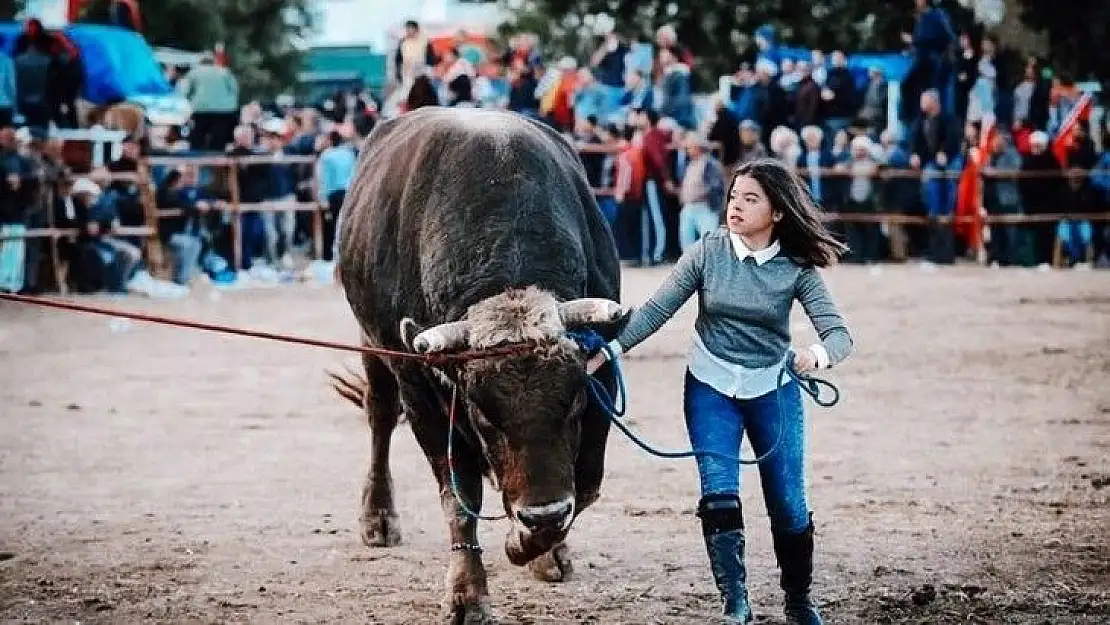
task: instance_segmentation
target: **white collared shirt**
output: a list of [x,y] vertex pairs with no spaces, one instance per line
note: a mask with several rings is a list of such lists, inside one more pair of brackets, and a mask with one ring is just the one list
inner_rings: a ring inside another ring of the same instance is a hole
[[780,243],[776,240],[766,247],[760,250],[754,251],[750,250],[739,235],[730,231],[729,236],[733,248],[739,260],[742,262],[749,256],[754,257],[756,264],[761,266],[773,258],[780,252],[781,248]]

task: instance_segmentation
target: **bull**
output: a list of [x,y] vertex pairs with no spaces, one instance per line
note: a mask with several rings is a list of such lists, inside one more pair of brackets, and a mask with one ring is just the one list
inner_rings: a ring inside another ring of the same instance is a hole
[[[561,581],[572,571],[565,540],[574,520],[600,496],[609,421],[587,391],[584,354],[566,333],[589,329],[610,340],[627,318],[620,308],[620,266],[612,235],[596,204],[577,153],[563,137],[545,125],[515,114],[488,110],[426,107],[379,124],[367,139],[340,215],[338,275],[366,345],[421,354],[518,346],[528,348],[508,355],[438,366],[407,359],[364,356],[365,377],[354,390],[364,408],[371,432],[370,462],[361,497],[360,537],[368,547],[399,545],[401,537],[389,465],[390,438],[403,412],[437,480],[451,545],[445,600],[447,622],[480,623],[492,621],[485,571],[476,535],[478,520],[465,509],[480,510],[484,477],[498,490],[511,525],[504,546],[509,560],[544,581]],[[448,459],[447,437],[454,395],[458,395],[454,458]],[[612,371],[605,367],[596,374],[611,394],[615,391]],[[452,490],[452,460],[458,493]]]

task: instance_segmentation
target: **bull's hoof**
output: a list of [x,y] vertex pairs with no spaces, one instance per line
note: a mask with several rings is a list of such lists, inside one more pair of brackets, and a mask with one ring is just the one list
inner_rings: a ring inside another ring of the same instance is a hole
[[456,603],[465,599],[461,596],[454,598],[453,604],[444,620],[445,625],[496,625],[497,621],[493,616],[487,597],[474,602],[466,603]]
[[547,582],[561,582],[569,579],[573,571],[573,566],[566,543],[559,543],[549,551],[528,563],[529,570],[537,580]]
[[373,510],[363,515],[360,521],[362,542],[367,546],[372,548],[393,547],[401,544],[402,540],[399,520],[396,514],[387,510]]

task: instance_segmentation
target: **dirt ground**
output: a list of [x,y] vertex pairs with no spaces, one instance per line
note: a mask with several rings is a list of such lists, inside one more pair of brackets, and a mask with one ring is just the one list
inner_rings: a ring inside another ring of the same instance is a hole
[[[358,541],[358,495],[367,462],[368,433],[361,414],[329,391],[324,371],[356,360],[349,354],[0,303],[0,620],[5,622],[436,623],[448,552],[444,524],[429,470],[408,429],[398,429],[392,457],[405,543],[393,549],[369,550]],[[826,273],[856,336],[856,356],[827,376],[844,390],[843,402],[830,410],[811,406],[812,501],[819,533],[815,590],[829,623],[1110,623],[1110,273],[949,268],[930,272],[906,265],[875,272],[848,266]],[[713,623],[717,603],[696,520],[697,481],[693,461],[664,461],[647,456],[613,430],[602,499],[577,521],[570,538],[576,568],[570,582],[545,586],[508,562],[502,551],[505,524],[485,523],[482,530],[494,610],[503,623]],[[86,300],[126,308],[345,341],[358,336],[338,288],[300,285],[161,302],[131,298]],[[672,448],[684,446],[680,380],[695,311],[692,304],[627,360],[633,426],[655,443]],[[756,472],[744,471],[749,536],[749,578],[760,623],[781,623],[777,575]],[[640,303],[664,276],[662,269],[626,271],[626,302]],[[809,342],[811,331],[798,310],[797,343]],[[496,509],[496,495],[487,490],[487,510]]]

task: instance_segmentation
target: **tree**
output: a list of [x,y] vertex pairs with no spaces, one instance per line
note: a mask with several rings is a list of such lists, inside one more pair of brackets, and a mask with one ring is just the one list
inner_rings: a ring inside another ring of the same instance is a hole
[[[513,17],[502,28],[502,33],[526,31],[539,34],[546,54],[556,56],[568,54],[584,60],[593,52],[604,29],[612,23],[622,35],[632,40],[651,41],[657,28],[665,24],[674,24],[680,40],[697,57],[697,71],[703,85],[715,85],[717,76],[734,72],[740,63],[751,58],[755,29],[767,23],[776,28],[779,40],[788,45],[826,50],[865,51],[898,51],[902,49],[901,32],[912,30],[914,19],[913,0],[753,0],[745,2],[730,0],[513,0],[505,0]],[[968,26],[970,13],[954,0],[942,1],[958,28]]]
[[[163,46],[194,51],[211,50],[222,41],[245,98],[276,94],[294,83],[301,64],[301,54],[294,43],[307,33],[314,23],[309,0],[159,0],[142,3],[143,34],[153,46]],[[82,22],[108,23],[111,0],[92,0],[83,13]]]
[[0,0],[0,20],[13,20],[24,8],[26,3],[25,0]]
[[1105,82],[1110,80],[1110,56],[1105,53],[1105,43],[1110,33],[1110,2],[1083,2],[1078,6],[1064,5],[1057,0],[1019,0],[1022,22],[1033,31],[1040,32],[1047,36],[1049,48],[1049,60],[1058,74],[1065,74],[1076,80],[1100,79]]

